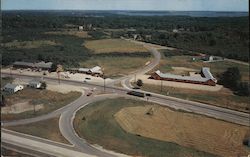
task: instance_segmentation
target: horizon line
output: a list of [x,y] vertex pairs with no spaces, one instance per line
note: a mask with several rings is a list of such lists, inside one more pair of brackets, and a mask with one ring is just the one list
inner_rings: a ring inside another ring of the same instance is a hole
[[232,10],[234,11],[218,10],[136,10],[122,9],[118,10],[114,9],[115,10],[101,9],[97,10],[91,9],[3,9],[2,7],[2,11],[139,11],[137,12],[142,11],[146,11],[163,12],[236,12],[249,13],[249,11],[238,11]]

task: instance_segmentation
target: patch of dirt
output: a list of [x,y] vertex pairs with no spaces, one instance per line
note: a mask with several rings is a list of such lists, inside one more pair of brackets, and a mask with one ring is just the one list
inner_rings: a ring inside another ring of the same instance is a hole
[[37,111],[44,108],[44,105],[42,104],[33,105],[28,101],[27,101],[20,103],[16,103],[16,104],[4,107],[1,108],[1,114],[18,114],[23,112],[30,111],[34,110],[34,106],[36,111]]
[[249,128],[235,124],[230,123],[202,116],[189,113],[181,112],[174,111],[164,107],[151,105],[149,106],[129,107],[121,109],[120,111],[115,114],[115,118],[122,128],[126,131],[130,133],[164,141],[173,142],[186,147],[191,147],[199,150],[226,157],[245,156],[250,153],[250,150],[243,146],[242,142],[246,135],[249,134]]

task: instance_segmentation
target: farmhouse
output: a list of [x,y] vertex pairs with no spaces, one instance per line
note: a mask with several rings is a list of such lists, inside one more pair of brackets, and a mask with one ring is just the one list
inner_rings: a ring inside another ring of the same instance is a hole
[[24,86],[15,84],[13,84],[9,83],[5,85],[3,89],[3,91],[10,93],[15,93],[19,91],[24,89]]
[[14,68],[30,68],[34,70],[50,70],[52,66],[52,64],[54,63],[50,62],[45,63],[44,61],[36,63],[26,62],[22,62],[16,61],[18,62],[14,62],[13,65]]
[[210,69],[206,67],[205,67],[201,69],[201,76],[187,76],[177,75],[169,73],[161,73],[159,70],[152,74],[150,78],[157,80],[173,81],[178,82],[188,83],[199,84],[205,85],[214,86],[216,85],[217,81],[210,72]]

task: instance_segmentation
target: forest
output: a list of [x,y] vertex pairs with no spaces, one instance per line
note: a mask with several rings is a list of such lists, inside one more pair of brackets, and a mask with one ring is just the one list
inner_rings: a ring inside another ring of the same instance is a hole
[[[27,12],[23,11],[15,12],[7,12],[3,11],[2,16],[2,43],[12,42],[15,40],[19,41],[45,39],[59,41],[63,45],[50,46],[51,48],[45,47],[38,49],[21,49],[1,47],[0,49],[3,56],[3,64],[7,65],[19,60],[30,60],[34,61],[43,59],[47,61],[61,61],[75,66],[76,61],[85,59],[91,56],[91,53],[82,46],[82,40],[68,36],[46,36],[43,32],[50,31],[59,31],[63,29],[70,29],[68,25],[77,29],[79,25],[92,24],[95,29],[88,32],[92,37],[92,39],[107,38],[106,33],[106,29],[113,30],[108,38],[133,37],[134,33],[140,35],[142,41],[179,48],[187,51],[190,50],[202,53],[246,61],[249,61],[249,27],[248,16],[242,17],[200,17],[178,16],[127,16],[123,15],[91,16],[77,16],[69,14],[59,14],[56,12]],[[173,30],[177,30],[175,33]]]

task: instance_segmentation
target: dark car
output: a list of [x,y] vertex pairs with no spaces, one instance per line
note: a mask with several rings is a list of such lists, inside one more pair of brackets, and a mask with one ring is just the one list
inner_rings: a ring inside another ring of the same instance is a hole
[[151,94],[149,93],[144,94],[147,96],[151,96]]
[[140,89],[140,87],[133,87],[133,89]]
[[88,93],[87,96],[91,96],[92,94],[93,93]]

